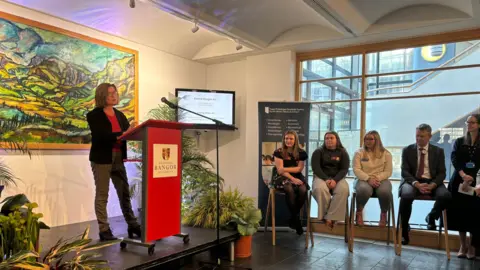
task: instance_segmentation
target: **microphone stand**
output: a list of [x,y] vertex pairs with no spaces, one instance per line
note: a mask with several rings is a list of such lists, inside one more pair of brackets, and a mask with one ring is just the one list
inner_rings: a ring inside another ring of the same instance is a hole
[[[238,128],[232,125],[224,123],[219,120],[211,118],[206,116],[190,110],[177,105],[163,98],[162,97],[162,102],[169,106],[170,108],[178,110],[179,109],[188,112],[206,119],[211,121],[215,123],[216,143],[216,183],[217,181],[216,190],[216,205],[217,203],[216,212],[216,252],[218,257],[218,253],[220,242],[220,192],[219,188],[220,184],[219,169],[219,126],[228,127],[232,129],[237,130]],[[209,262],[203,262],[203,264],[208,265],[214,266],[213,270],[219,267],[221,267],[220,263],[221,259],[217,257],[217,263]],[[246,269],[252,269],[248,268],[228,266],[229,268]]]

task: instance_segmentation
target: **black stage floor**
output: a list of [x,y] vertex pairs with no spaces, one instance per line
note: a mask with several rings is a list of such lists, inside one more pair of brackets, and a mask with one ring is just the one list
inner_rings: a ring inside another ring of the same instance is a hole
[[[116,245],[99,250],[98,252],[102,254],[103,258],[109,261],[109,266],[113,269],[167,269],[171,268],[172,262],[183,260],[190,256],[215,247],[216,243],[216,231],[212,229],[206,229],[190,227],[182,227],[182,232],[190,234],[190,243],[184,244],[182,238],[176,237],[169,237],[156,242],[154,255],[148,255],[148,251],[146,247],[136,246],[129,244],[125,250],[120,250],[120,245]],[[90,226],[90,237],[95,243],[99,240],[96,221],[80,223],[56,227],[49,230],[42,230],[40,234],[40,243],[42,251],[46,251],[58,241],[62,237],[66,239],[82,234],[89,224]],[[127,237],[127,226],[122,217],[110,218],[110,225],[113,232],[117,237]],[[225,244],[234,241],[239,237],[237,231],[220,231],[220,243]]]

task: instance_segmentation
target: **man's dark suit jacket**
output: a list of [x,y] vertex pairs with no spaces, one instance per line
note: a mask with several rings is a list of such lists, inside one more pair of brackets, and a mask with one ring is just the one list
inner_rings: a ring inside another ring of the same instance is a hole
[[[400,191],[402,186],[406,183],[412,185],[414,181],[419,181],[416,177],[418,162],[418,153],[416,144],[412,144],[404,148],[402,152],[401,178]],[[428,159],[429,169],[431,177],[432,182],[436,183],[437,186],[443,185],[446,175],[445,158],[443,149],[434,145],[429,144],[428,149]]]

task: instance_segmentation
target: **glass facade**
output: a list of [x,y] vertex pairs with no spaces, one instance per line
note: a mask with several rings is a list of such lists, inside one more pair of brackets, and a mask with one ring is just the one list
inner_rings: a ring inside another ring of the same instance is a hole
[[[426,123],[432,126],[433,132],[431,143],[442,147],[446,153],[447,181],[452,173],[450,158],[452,145],[455,139],[465,134],[465,119],[472,113],[480,113],[480,87],[476,79],[480,71],[480,40],[469,41],[394,50],[303,61],[300,81],[301,101],[313,102],[310,123],[309,157],[316,148],[322,145],[325,131],[336,130],[352,158],[354,153],[360,146],[362,131],[377,130],[380,134],[384,145],[393,155],[393,171],[392,180],[400,180],[401,148],[415,142],[415,127],[422,123]],[[379,209],[376,202],[366,209],[366,219],[378,220]],[[416,216],[414,209],[411,223],[424,223],[424,210],[420,212],[423,216]],[[312,217],[316,216],[316,206],[312,202]],[[362,57],[365,57],[365,72],[362,71]],[[365,78],[365,89],[362,88],[362,78]],[[418,203],[427,207],[432,207],[427,203]],[[314,175],[309,167],[309,177]],[[354,177],[350,169],[349,176]]]

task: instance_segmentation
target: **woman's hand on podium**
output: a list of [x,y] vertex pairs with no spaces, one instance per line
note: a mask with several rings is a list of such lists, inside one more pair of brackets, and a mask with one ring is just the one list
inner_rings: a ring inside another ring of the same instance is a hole
[[130,123],[130,126],[128,130],[135,128],[138,124],[138,121],[134,120],[133,119]]

